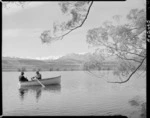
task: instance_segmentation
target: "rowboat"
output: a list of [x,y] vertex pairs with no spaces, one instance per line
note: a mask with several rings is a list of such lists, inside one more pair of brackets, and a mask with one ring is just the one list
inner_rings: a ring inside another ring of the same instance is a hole
[[[55,77],[47,78],[39,80],[42,84],[46,86],[47,85],[54,85],[62,83],[61,82],[61,76],[59,76]],[[28,86],[39,86],[40,84],[37,80],[33,80],[31,81],[23,82],[19,82],[19,87]]]

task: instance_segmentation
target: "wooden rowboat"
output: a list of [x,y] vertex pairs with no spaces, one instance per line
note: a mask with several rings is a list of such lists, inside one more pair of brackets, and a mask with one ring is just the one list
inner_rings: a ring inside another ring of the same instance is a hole
[[[59,76],[55,77],[47,78],[39,80],[42,84],[46,86],[47,85],[54,85],[62,83],[61,82],[61,76]],[[19,87],[26,86],[38,86],[41,84],[36,80],[32,80],[34,81],[20,82],[19,83]]]

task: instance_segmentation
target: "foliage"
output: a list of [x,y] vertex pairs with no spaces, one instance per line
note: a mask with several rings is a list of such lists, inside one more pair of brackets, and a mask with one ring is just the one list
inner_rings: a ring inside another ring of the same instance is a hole
[[72,69],[71,67],[71,71],[74,71],[73,67]]
[[49,71],[53,71],[53,68],[50,68]]
[[86,70],[101,70],[101,68],[103,65],[104,58],[102,56],[95,53],[91,56],[90,56],[88,60],[87,59],[83,66],[83,69]]
[[21,1],[18,2],[14,1],[6,1],[8,2],[3,1],[2,4],[3,8],[9,9],[10,7],[10,5],[15,5],[23,7],[28,4],[29,4],[29,2]]
[[56,71],[59,71],[61,69],[57,68]]
[[26,70],[26,68],[24,67],[22,67],[17,69],[19,70],[17,71],[21,72],[21,71],[25,72]]
[[36,71],[41,71],[41,68],[37,68]]
[[21,72],[21,70],[22,69],[18,68],[18,72]]
[[65,2],[59,2],[59,5],[63,14],[67,16],[65,17],[69,17],[68,18],[67,22],[66,20],[59,24],[60,23],[54,22],[53,25],[53,29],[51,30],[47,30],[42,33],[40,37],[43,43],[50,43],[57,40],[61,40],[64,36],[68,34],[79,27],[81,27],[85,21],[88,15],[89,10],[93,2],[85,1],[74,1],[68,2],[69,1]]
[[64,70],[65,71],[67,71],[66,67]]
[[33,71],[36,71],[36,68],[33,68]]
[[[114,22],[107,21],[103,23],[103,25],[97,28],[90,29],[87,33],[87,43],[92,46],[97,47],[96,51],[101,53],[100,54],[105,57],[103,58],[107,58],[110,56],[117,56],[120,62],[118,65],[118,67],[114,72],[115,74],[125,76],[126,76],[132,73],[129,72],[134,72],[133,70],[139,69],[141,65],[145,65],[145,69],[146,68],[146,64],[144,64],[146,59],[146,15],[145,10],[132,9],[128,15],[127,16],[128,23],[126,24],[124,24],[114,25]],[[138,64],[134,64],[134,63],[138,63],[140,66],[135,66],[137,67],[134,66]]]

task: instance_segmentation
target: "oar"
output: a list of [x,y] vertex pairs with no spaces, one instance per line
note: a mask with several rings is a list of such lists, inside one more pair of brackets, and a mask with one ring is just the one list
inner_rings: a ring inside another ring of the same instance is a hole
[[37,82],[38,80],[39,85],[40,84],[44,89],[45,87],[36,77],[32,77],[32,78],[36,78]]
[[37,81],[41,84],[44,89],[46,87],[36,78]]

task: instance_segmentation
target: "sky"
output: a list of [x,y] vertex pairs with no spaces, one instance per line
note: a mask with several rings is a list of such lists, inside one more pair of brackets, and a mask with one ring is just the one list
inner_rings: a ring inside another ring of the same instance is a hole
[[77,53],[81,54],[89,52],[93,52],[94,50],[93,48],[89,48],[88,44],[86,42],[86,34],[88,30],[97,27],[101,26],[101,25],[104,21],[109,20],[115,15],[121,15],[123,19],[129,11],[132,9],[137,8],[142,9],[140,8],[145,8],[144,4],[144,0],[126,0],[128,1],[118,2],[97,2],[95,1],[92,6],[89,14],[87,19],[82,27],[75,30],[68,35],[63,38],[63,40],[52,42],[54,43],[48,44],[44,44],[41,42],[40,35],[44,30],[47,30],[52,29],[52,25],[54,21],[58,21],[60,22],[65,18],[62,14],[57,2],[31,2],[23,8],[19,6],[12,4],[9,5],[9,8],[3,8],[2,23],[2,56],[18,57],[29,58],[43,58],[41,59],[48,58],[55,58],[68,54],[73,53]]

